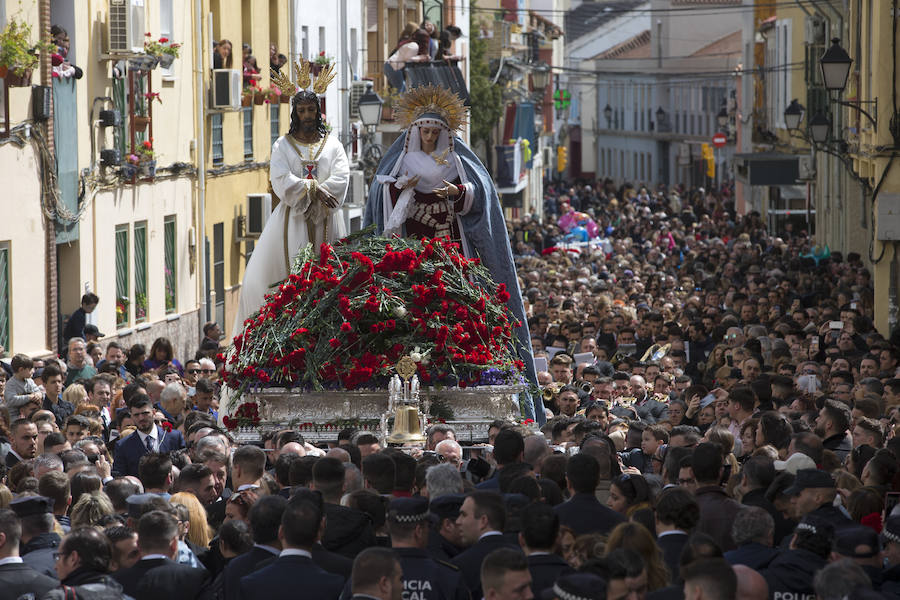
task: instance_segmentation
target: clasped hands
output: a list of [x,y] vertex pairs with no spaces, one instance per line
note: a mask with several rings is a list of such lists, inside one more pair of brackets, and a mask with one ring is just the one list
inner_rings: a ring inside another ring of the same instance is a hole
[[316,191],[316,198],[329,209],[333,209],[337,208],[339,203],[337,198],[324,189],[319,187]]
[[[444,186],[433,189],[431,193],[436,195],[441,198],[455,197],[459,196],[461,192],[459,187],[443,179]],[[419,181],[420,177],[419,176],[415,176],[409,179],[402,185],[403,189],[406,189],[415,187]]]

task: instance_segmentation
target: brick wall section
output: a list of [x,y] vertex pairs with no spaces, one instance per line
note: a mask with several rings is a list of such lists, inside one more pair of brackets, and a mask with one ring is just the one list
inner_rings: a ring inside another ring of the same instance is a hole
[[[57,256],[55,222],[51,219],[44,217],[45,233],[46,303],[47,348],[54,352],[58,352],[58,297]],[[40,0],[39,6],[40,14],[40,37],[44,40],[50,39],[51,17],[51,0]],[[42,125],[37,125],[45,128],[45,136],[51,156],[55,156],[55,142],[53,126],[53,103],[51,98],[49,119]],[[40,64],[40,81],[42,86],[52,86],[51,65],[50,55],[42,54]],[[45,203],[51,199],[44,198]]]

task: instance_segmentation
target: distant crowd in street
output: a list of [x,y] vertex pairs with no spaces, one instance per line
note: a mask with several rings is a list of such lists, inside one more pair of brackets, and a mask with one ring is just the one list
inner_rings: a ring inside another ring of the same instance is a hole
[[[385,447],[376,436],[347,427],[328,443],[311,444],[296,425],[264,433],[261,442],[242,444],[219,424],[217,376],[220,331],[210,322],[195,357],[176,356],[170,339],[124,349],[87,322],[100,299],[89,293],[69,321],[66,359],[43,360],[13,355],[0,414],[0,450],[6,470],[0,492],[0,597],[75,597],[196,598],[478,598],[638,599],[891,598],[900,596],[899,436],[900,335],[874,330],[872,279],[862,256],[826,251],[799,223],[770,230],[759,213],[737,214],[730,189],[620,187],[607,181],[547,186],[543,221],[525,215],[508,222],[526,308],[547,422],[492,422],[485,445],[459,439],[452,424],[431,423],[423,450]],[[559,224],[570,213],[596,233],[586,241]]]

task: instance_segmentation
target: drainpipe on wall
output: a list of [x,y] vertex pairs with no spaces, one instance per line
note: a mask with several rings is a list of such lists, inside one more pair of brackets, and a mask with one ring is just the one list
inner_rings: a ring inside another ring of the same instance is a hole
[[[46,298],[45,302],[46,324],[46,346],[54,355],[58,353],[58,285],[55,220],[44,216]],[[41,33],[41,39],[50,39],[51,11],[50,0],[40,0],[39,7],[39,29]],[[35,124],[34,127],[45,127],[44,135],[50,155],[55,157],[54,116],[54,106],[51,100],[49,117],[43,125]],[[40,60],[40,77],[41,85],[50,87],[52,91],[51,58],[47,53],[41,53]],[[51,199],[47,191],[41,191],[46,196],[43,200],[46,205]]]
[[[194,71],[196,91],[195,112],[197,141],[195,145],[198,177],[197,182],[198,204],[198,226],[195,230],[195,238],[194,242],[198,251],[196,255],[199,262],[199,267],[196,272],[199,280],[200,296],[200,309],[198,323],[201,332],[206,319],[208,291],[206,287],[206,272],[205,197],[206,169],[205,146],[205,103],[203,51],[204,46],[203,35],[203,23],[202,0],[194,0]],[[220,323],[220,327],[225,331],[231,331],[225,323]]]
[[898,260],[898,246],[896,242],[891,244],[892,253],[892,261],[890,267],[888,298],[888,333],[892,333],[897,325],[898,315],[898,268],[900,268],[900,260]]

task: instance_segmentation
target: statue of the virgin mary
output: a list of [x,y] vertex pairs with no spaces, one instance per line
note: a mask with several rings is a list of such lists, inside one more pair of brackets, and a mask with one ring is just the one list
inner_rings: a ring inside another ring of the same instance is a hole
[[[375,224],[378,234],[417,237],[449,237],[460,242],[465,256],[479,258],[497,283],[504,283],[510,295],[508,306],[521,325],[516,330],[516,350],[525,367],[526,380],[534,390],[537,385],[528,327],[508,234],[498,195],[490,175],[477,156],[455,133],[465,121],[465,108],[457,95],[443,88],[421,85],[405,93],[397,100],[396,113],[405,130],[387,151],[378,167],[374,181],[370,185],[364,220],[364,226]],[[543,424],[545,420],[540,395],[524,393],[520,395],[520,403],[525,416]]]

